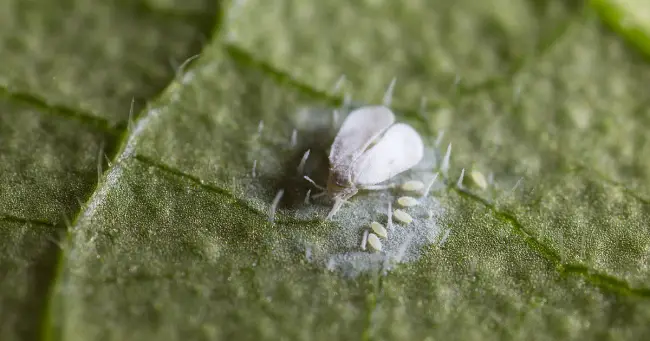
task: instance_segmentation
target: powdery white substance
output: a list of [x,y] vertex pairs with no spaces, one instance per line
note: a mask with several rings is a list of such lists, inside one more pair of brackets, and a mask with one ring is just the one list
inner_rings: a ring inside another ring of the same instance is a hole
[[[360,245],[364,232],[368,230],[374,220],[388,226],[389,202],[395,203],[404,193],[398,188],[381,191],[361,191],[333,217],[332,221],[336,226],[313,253],[312,262],[330,270],[339,272],[348,277],[354,277],[365,272],[389,271],[399,264],[417,261],[422,254],[423,248],[439,243],[449,230],[440,225],[440,218],[446,211],[435,197],[445,185],[439,180],[431,187],[431,192],[427,197],[418,199],[419,205],[402,209],[414,218],[408,225],[396,223],[386,239],[381,239],[382,250],[378,252],[362,251]],[[436,174],[429,168],[425,170],[410,170],[392,178],[390,182],[402,183],[411,180],[417,180],[428,184]],[[312,213],[324,218],[329,202],[327,198],[323,198],[312,205]],[[423,160],[424,163],[431,163],[431,160]],[[424,155],[433,155],[432,152]]]
[[[312,264],[348,277],[354,277],[367,272],[387,272],[402,263],[416,262],[421,256],[424,249],[441,243],[449,233],[448,229],[441,225],[441,217],[446,211],[436,197],[445,192],[446,186],[441,176],[432,184],[439,167],[449,160],[449,154],[445,155],[433,147],[428,147],[427,141],[423,141],[425,145],[423,159],[413,168],[393,177],[383,184],[395,184],[393,188],[372,191],[362,190],[344,204],[331,221],[319,227],[317,233],[304,230],[291,232],[285,236],[292,239],[296,248],[309,255],[306,260]],[[332,201],[302,177],[310,177],[320,185],[325,185],[327,178],[328,165],[325,157],[342,121],[358,105],[350,103],[348,107],[338,109],[337,122],[333,122],[331,109],[303,108],[298,110],[286,124],[291,128],[285,130],[285,139],[278,138],[270,142],[278,147],[263,148],[248,155],[251,163],[256,159],[266,161],[257,163],[259,173],[269,177],[285,178],[293,175],[305,150],[311,149],[310,155],[300,167],[303,172],[295,175],[296,187],[281,186],[290,194],[295,192],[294,203],[279,208],[279,214],[292,220],[305,221],[324,220],[332,206]],[[247,183],[242,183],[239,191],[247,193],[248,202],[267,209],[276,193],[260,179],[246,178]],[[365,251],[361,249],[364,232],[370,232],[373,220],[384,225],[388,233],[388,238],[381,238],[381,251],[375,251],[368,244]],[[396,199],[410,194],[419,202],[416,206],[400,208],[414,218],[410,224],[404,224],[394,220],[389,224],[390,211],[400,207]],[[284,156],[286,152],[286,138],[293,134],[294,127],[303,138],[292,150],[294,155],[291,163]],[[418,181],[424,185],[420,193],[406,193],[400,186],[409,181]],[[309,144],[305,142],[317,135],[320,144]],[[305,201],[307,190],[311,190],[309,201]],[[264,193],[264,195],[251,197],[250,193]],[[396,111],[397,121],[405,121]],[[428,195],[424,193],[431,183]],[[290,169],[292,174],[287,174],[286,169]],[[283,162],[289,165],[283,167]]]

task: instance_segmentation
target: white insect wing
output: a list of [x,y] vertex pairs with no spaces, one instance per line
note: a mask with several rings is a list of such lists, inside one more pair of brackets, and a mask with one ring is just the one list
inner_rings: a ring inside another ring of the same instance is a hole
[[343,123],[331,147],[329,158],[330,164],[333,169],[345,169],[351,166],[361,156],[371,143],[372,143],[394,123],[395,119],[394,115],[391,110],[383,106],[371,106],[358,109],[350,113]]
[[352,182],[360,186],[378,184],[387,180],[413,167],[422,160],[424,152],[424,148],[422,140],[418,133],[409,125],[402,123],[398,123],[390,127],[377,143],[362,154],[353,165],[352,172]]

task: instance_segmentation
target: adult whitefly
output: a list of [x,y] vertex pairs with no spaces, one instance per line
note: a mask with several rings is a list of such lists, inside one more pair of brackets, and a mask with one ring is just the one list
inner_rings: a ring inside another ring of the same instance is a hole
[[335,202],[329,214],[328,219],[336,213],[344,201],[355,195],[359,189],[369,189],[374,185],[381,183],[413,167],[423,159],[424,149],[422,140],[418,133],[409,125],[401,123],[394,124],[395,120],[394,114],[386,106],[368,106],[353,111],[344,121],[331,147],[329,156],[330,166],[330,172],[327,187],[328,194]]
[[[385,156],[373,154],[375,148],[382,147],[384,138],[394,139],[389,132],[400,125],[398,115],[385,106],[359,106],[353,103],[354,108],[340,108],[337,127],[338,133],[333,143],[328,146],[317,146],[319,150],[324,149],[329,158],[329,179],[315,178],[321,174],[313,171],[318,163],[313,149],[308,162],[302,166],[296,162],[291,169],[307,172],[299,175],[310,181],[311,176],[319,185],[307,185],[311,190],[307,197],[306,190],[300,191],[302,197],[297,199],[302,203],[306,198],[311,206],[301,206],[298,211],[301,219],[309,219],[308,215],[319,212],[320,201],[314,199],[322,194],[316,187],[324,187],[328,196],[345,212],[344,217],[335,220],[341,224],[338,228],[329,229],[326,238],[314,239],[315,246],[311,255],[314,263],[331,270],[335,270],[344,276],[356,276],[365,272],[390,271],[399,263],[417,261],[423,255],[422,249],[438,243],[445,231],[444,220],[438,219],[444,214],[446,205],[432,197],[437,193],[426,196],[428,192],[438,191],[448,184],[432,181],[437,174],[443,161],[444,149],[422,144],[424,157],[409,169],[407,165],[403,175],[385,160]],[[370,109],[384,110],[390,113],[384,126],[368,133],[367,126],[378,122],[377,117],[370,115],[354,124],[350,130],[346,130],[349,121],[354,120],[358,111],[375,111]],[[319,127],[316,131],[330,132],[334,118],[331,108],[319,115]],[[293,126],[309,140],[311,129],[293,121],[286,124],[290,126],[285,135],[285,142]],[[387,188],[386,184],[392,184],[394,190],[370,193],[357,200],[348,200],[358,191]],[[408,146],[398,152],[393,145],[382,154],[393,154],[408,153],[412,143],[399,143]],[[423,142],[414,126],[407,129],[414,132],[418,142]],[[297,162],[307,149],[293,151],[298,153]],[[341,174],[342,183],[331,183]],[[350,132],[351,140],[344,138],[346,131]],[[350,207],[341,207],[346,202],[352,203]],[[338,207],[333,207],[329,213],[334,213]],[[349,190],[350,196],[340,195]],[[369,135],[365,139],[358,137],[364,134]],[[437,149],[443,149],[439,155],[435,153]],[[471,176],[468,168],[466,179]],[[339,145],[341,138],[345,143]],[[397,164],[404,164],[398,160]]]

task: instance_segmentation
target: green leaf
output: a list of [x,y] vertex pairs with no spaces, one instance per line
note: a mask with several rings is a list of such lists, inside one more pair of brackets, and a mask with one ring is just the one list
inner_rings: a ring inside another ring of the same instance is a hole
[[[7,0],[0,11],[0,43],[11,47],[0,70],[0,184],[0,339],[5,340],[195,340],[360,339],[365,340],[508,339],[640,339],[649,332],[650,300],[650,172],[646,91],[650,73],[647,60],[604,26],[597,15],[616,28],[618,18],[636,17],[635,34],[620,30],[636,46],[650,35],[639,14],[650,9],[643,2],[627,8],[626,2],[500,1],[325,2],[312,0],[231,2],[218,10],[206,1],[88,2],[71,0],[56,6]],[[321,185],[327,178],[327,149],[336,131],[333,111],[338,109],[339,121],[352,107],[379,102],[392,78],[397,78],[394,99],[396,116],[414,126],[427,142],[427,162],[394,180],[417,179],[428,182],[440,168],[447,145],[451,142],[451,167],[409,213],[415,218],[410,225],[395,222],[380,254],[359,250],[363,232],[373,220],[387,223],[387,203],[404,194],[397,190],[358,193],[330,222],[323,219],[331,205],[323,198],[304,203],[306,192],[318,193],[296,170],[307,149],[310,153],[303,171]],[[470,181],[470,169],[492,179],[484,191]],[[338,90],[333,87],[342,74],[348,79]]]
[[649,13],[647,7],[642,4],[639,0],[592,0],[591,4],[601,17],[606,22],[614,29],[623,34],[625,38],[646,53],[650,53],[650,39],[648,35],[650,31],[650,22],[648,19]]
[[0,340],[37,340],[48,320],[47,307],[60,253],[61,238],[70,222],[79,212],[79,202],[84,202],[97,185],[98,178],[107,167],[105,158],[112,158],[118,147],[119,137],[125,133],[133,98],[136,112],[152,96],[166,86],[175,75],[174,67],[199,51],[199,43],[208,37],[216,20],[214,5],[207,1],[200,8],[207,13],[166,13],[162,3],[143,4],[70,0],[56,2],[8,0],[0,2],[0,41],[2,61],[0,68],[0,271]]

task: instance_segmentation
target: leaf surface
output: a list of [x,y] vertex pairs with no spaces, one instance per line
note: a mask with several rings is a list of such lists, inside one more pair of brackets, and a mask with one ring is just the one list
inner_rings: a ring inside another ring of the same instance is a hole
[[[509,339],[562,340],[640,339],[649,332],[650,184],[647,131],[650,125],[646,94],[650,71],[646,58],[603,25],[603,20],[642,50],[648,31],[641,19],[648,7],[629,0],[567,4],[563,1],[485,2],[414,1],[402,4],[373,1],[233,1],[218,9],[201,1],[104,2],[67,1],[60,9],[23,11],[27,3],[4,1],[5,33],[22,29],[33,34],[0,37],[0,42],[20,46],[7,56],[14,66],[1,66],[0,131],[0,253],[2,339],[109,340],[195,340],[360,339],[364,340]],[[394,97],[396,120],[410,123],[420,132],[435,160],[404,177],[429,180],[440,167],[446,147],[451,142],[451,168],[411,212],[414,224],[395,224],[384,243],[386,255],[399,256],[403,264],[377,266],[378,255],[358,250],[363,232],[373,220],[386,221],[386,202],[401,194],[397,191],[357,194],[332,221],[323,221],[331,204],[321,198],[305,203],[306,191],[318,192],[297,170],[306,150],[311,151],[302,170],[321,185],[327,178],[327,151],[339,122],[352,107],[379,102],[392,78],[397,78]],[[395,241],[413,231],[413,253],[401,254]],[[471,183],[471,170],[481,171],[490,181],[485,191]],[[201,55],[174,72],[174,67],[195,54],[203,36]],[[136,98],[134,120],[129,120],[131,98]],[[348,80],[338,89],[333,88],[342,74]],[[65,24],[59,12],[73,10]]]

